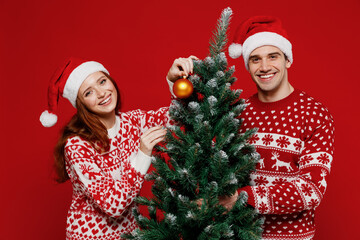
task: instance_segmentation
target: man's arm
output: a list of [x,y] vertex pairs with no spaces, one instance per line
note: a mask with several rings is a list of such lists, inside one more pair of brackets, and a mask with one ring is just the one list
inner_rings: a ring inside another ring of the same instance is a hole
[[331,164],[333,157],[334,126],[332,117],[324,107],[323,110],[318,112],[318,117],[313,121],[309,121],[306,126],[304,132],[304,143],[299,162],[299,174],[297,178],[290,182],[286,182],[267,186],[249,186],[239,189],[238,192],[245,191],[249,197],[248,203],[256,208],[261,214],[284,214],[303,211],[303,210],[316,208],[321,202],[327,186],[327,178],[330,172]]

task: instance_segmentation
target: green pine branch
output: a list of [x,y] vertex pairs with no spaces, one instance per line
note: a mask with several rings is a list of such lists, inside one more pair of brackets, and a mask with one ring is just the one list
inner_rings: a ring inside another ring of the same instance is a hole
[[229,26],[232,14],[232,10],[228,7],[222,11],[221,17],[219,18],[215,32],[213,32],[213,37],[210,41],[210,49],[209,47],[210,52],[210,56],[213,57],[221,53],[224,49],[227,44],[227,33],[226,35]]

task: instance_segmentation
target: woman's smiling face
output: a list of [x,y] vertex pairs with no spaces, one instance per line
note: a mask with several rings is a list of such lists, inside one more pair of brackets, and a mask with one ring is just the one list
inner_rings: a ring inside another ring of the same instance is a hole
[[88,109],[90,111],[96,114],[101,118],[109,116],[113,114],[115,110],[117,103],[117,91],[113,83],[106,76],[103,72],[96,72],[89,75],[84,81],[81,85],[78,93],[78,97],[84,104]]

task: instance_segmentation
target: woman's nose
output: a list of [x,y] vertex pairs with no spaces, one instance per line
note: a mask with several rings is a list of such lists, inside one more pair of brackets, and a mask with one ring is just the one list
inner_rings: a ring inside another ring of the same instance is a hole
[[105,97],[105,91],[100,89],[97,89],[97,97],[99,98],[101,98]]

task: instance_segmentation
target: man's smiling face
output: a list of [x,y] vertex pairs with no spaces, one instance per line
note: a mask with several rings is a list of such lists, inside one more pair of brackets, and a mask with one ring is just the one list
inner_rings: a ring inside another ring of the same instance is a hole
[[258,92],[267,95],[276,95],[277,92],[282,92],[284,88],[288,86],[288,77],[287,70],[291,65],[290,61],[286,59],[284,53],[278,48],[274,46],[263,46],[258,48],[257,48],[250,54],[249,59],[248,68],[249,66],[249,72],[258,89]]

